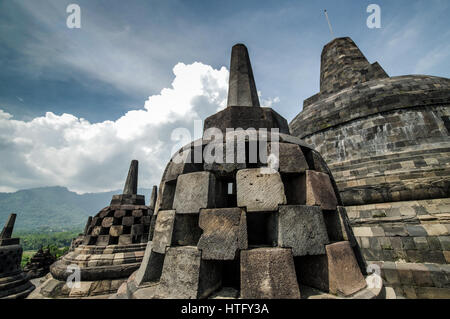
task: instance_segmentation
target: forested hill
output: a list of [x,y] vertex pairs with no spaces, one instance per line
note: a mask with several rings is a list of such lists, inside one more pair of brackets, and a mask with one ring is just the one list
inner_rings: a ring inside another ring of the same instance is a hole
[[[62,231],[78,229],[83,229],[88,217],[97,214],[100,209],[109,205],[112,195],[122,193],[119,190],[110,192],[78,194],[70,191],[66,188],[57,186],[55,187],[45,187],[22,190],[12,193],[0,193],[0,229],[2,228],[10,213],[16,213],[17,217],[15,226],[15,230],[20,231]],[[151,190],[147,189],[140,189],[138,193],[146,196],[146,201],[148,202]]]

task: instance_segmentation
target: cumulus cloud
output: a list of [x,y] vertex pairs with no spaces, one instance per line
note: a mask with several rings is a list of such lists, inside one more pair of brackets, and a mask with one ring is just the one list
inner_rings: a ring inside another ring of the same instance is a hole
[[158,94],[149,97],[142,109],[130,111],[115,121],[92,123],[82,118],[78,118],[70,114],[59,115],[49,112],[30,121],[15,120],[12,115],[0,110],[0,173],[2,177],[0,191],[12,191],[25,188],[54,185],[61,185],[79,193],[104,191],[118,189],[123,186],[129,163],[133,159],[139,159],[140,180],[139,187],[149,187],[159,182],[163,170],[177,141],[172,141],[171,134],[174,129],[182,127],[193,132],[194,120],[201,120],[226,106],[228,71],[224,66],[219,70],[198,62],[188,65],[179,62],[173,69],[175,77],[170,88],[165,88]]

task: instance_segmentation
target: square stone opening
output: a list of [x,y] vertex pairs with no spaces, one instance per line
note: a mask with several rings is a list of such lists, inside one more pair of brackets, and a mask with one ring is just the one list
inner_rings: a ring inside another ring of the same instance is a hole
[[228,208],[237,206],[237,202],[236,181],[235,177],[216,176],[215,193],[215,208]]
[[235,259],[234,260],[230,260],[222,261],[222,286],[225,287],[230,287],[235,289],[239,291],[240,289],[240,254],[235,254],[237,255]]
[[175,192],[177,180],[171,180],[173,181],[168,181],[164,182],[164,183],[161,190],[160,196],[158,197],[156,211],[162,210],[171,210],[173,206],[174,196],[175,198]]
[[282,173],[281,176],[283,182],[287,204],[288,205],[305,205],[306,201],[306,187],[305,180],[303,177],[304,173],[299,174],[297,173],[290,174]]
[[197,246],[199,240],[202,233],[202,231],[199,225],[199,214],[176,214],[175,217],[171,246]]
[[277,216],[275,212],[247,212],[246,216],[247,220],[248,245],[254,247],[276,247],[278,239],[277,238]]
[[329,292],[329,276],[327,262],[327,257],[324,253],[324,255],[320,255],[310,256],[311,255],[294,257],[294,262],[297,279],[299,286],[304,285],[314,288],[318,289],[324,292]]
[[123,234],[131,234],[131,226],[123,226]]
[[119,241],[119,237],[117,236],[111,236],[110,239],[109,243],[112,245],[117,245]]

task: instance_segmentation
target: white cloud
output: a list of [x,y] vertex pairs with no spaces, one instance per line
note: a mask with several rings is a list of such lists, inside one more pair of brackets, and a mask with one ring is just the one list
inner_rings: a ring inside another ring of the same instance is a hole
[[131,158],[140,160],[140,187],[149,187],[158,183],[163,170],[171,155],[171,151],[176,142],[170,139],[172,130],[178,127],[184,127],[193,131],[193,121],[202,119],[226,106],[228,71],[224,66],[219,70],[198,62],[189,65],[178,63],[173,69],[175,77],[170,88],[165,88],[157,95],[150,96],[142,109],[130,111],[117,120],[92,123],[69,114],[57,115],[51,112],[30,121],[21,121],[13,119],[11,115],[0,109],[0,155],[3,159],[0,163],[0,173],[2,177],[0,189],[9,190],[52,185],[61,185],[78,192],[96,192],[122,188]]

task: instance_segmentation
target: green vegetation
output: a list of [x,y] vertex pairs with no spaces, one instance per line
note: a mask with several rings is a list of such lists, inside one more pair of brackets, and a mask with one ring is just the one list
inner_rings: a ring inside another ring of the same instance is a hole
[[14,232],[14,237],[20,237],[22,246],[24,250],[22,257],[21,265],[23,268],[26,264],[37,251],[37,250],[41,248],[45,249],[49,248],[52,255],[56,256],[58,258],[65,254],[69,249],[72,239],[78,236],[81,231],[79,230],[71,230],[73,231],[61,232],[48,232],[44,233],[28,232]]
[[28,263],[31,258],[36,252],[37,251],[31,250],[27,251],[23,251],[21,263],[21,266],[22,268]]
[[53,248],[56,254],[58,248],[69,247],[73,238],[77,237],[81,233],[81,229],[74,229],[74,230],[62,232],[24,232],[22,231],[14,232],[13,237],[19,237],[24,251],[35,251],[42,247],[50,247],[51,252]]

